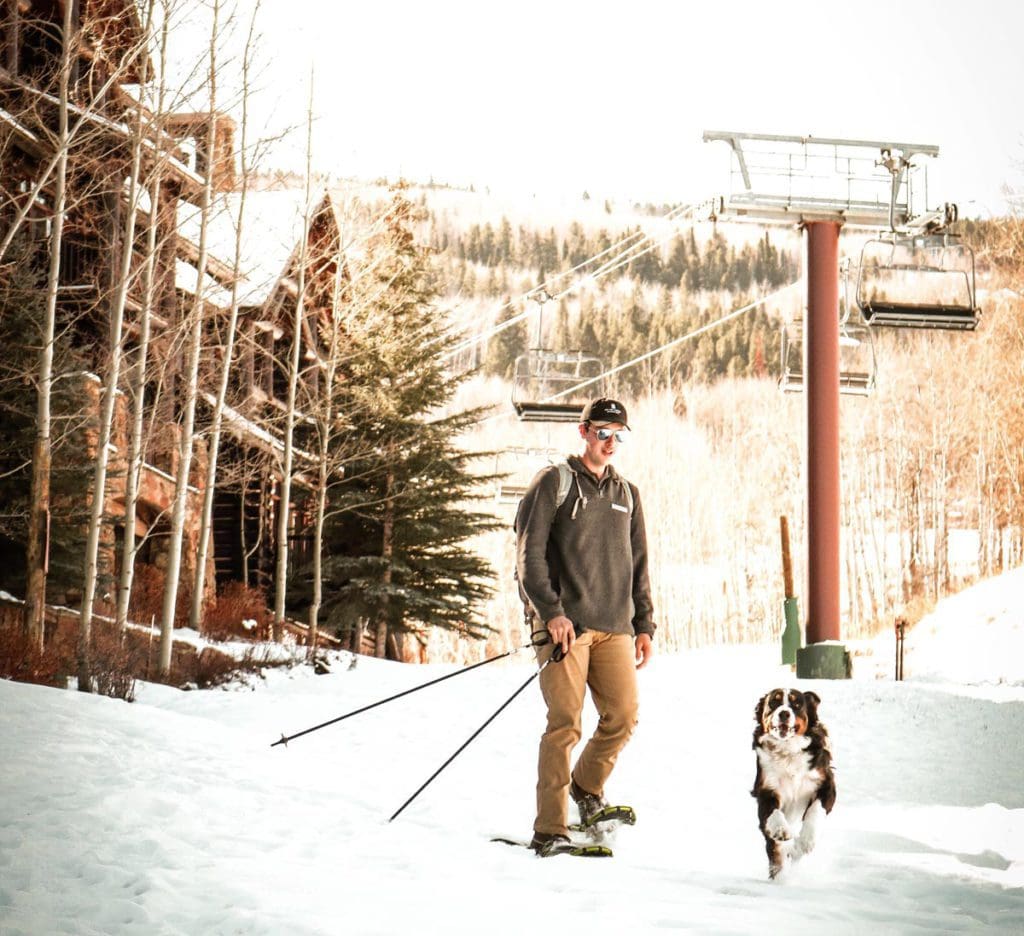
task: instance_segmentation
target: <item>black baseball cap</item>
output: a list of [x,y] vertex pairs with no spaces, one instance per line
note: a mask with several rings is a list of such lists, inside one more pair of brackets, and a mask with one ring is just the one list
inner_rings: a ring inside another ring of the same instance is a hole
[[581,423],[619,423],[629,430],[627,411],[621,402],[601,397],[591,401],[584,409],[581,419]]

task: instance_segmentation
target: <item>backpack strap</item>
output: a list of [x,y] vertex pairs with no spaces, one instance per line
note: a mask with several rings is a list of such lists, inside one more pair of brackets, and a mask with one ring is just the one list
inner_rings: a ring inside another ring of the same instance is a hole
[[[585,506],[585,499],[580,488],[576,473],[565,460],[557,464],[559,475],[559,483],[556,502],[556,510],[564,503],[574,481],[577,485],[579,495]],[[619,479],[624,487],[626,504],[631,517],[634,509],[634,501],[631,484],[620,474]],[[574,507],[573,519],[576,511]]]
[[575,473],[566,461],[562,461],[557,464],[559,475],[559,483],[556,502],[556,510],[563,504],[567,497],[573,481],[575,477]]

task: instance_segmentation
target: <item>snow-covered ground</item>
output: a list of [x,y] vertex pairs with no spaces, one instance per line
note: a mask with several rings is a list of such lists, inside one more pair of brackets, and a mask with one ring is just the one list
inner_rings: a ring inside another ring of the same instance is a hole
[[146,683],[135,704],[0,681],[0,933],[13,934],[394,934],[694,932],[703,934],[1024,932],[1024,569],[948,599],[907,636],[906,682],[892,681],[893,636],[857,647],[854,679],[812,683],[833,738],[839,795],[814,853],[771,883],[749,791],[754,772],[751,738],[754,704],[763,690],[795,680],[778,662],[778,647],[720,648],[658,658],[641,674],[642,720],[611,781],[610,797],[636,806],[639,824],[618,834],[613,860],[547,859],[489,841],[490,835],[530,835],[536,748],[544,710],[533,683],[391,824],[387,819],[533,672],[524,652],[277,747],[270,742],[445,673],[453,667],[415,667],[337,656],[330,675],[314,676],[305,668],[273,670],[243,689],[185,693]]

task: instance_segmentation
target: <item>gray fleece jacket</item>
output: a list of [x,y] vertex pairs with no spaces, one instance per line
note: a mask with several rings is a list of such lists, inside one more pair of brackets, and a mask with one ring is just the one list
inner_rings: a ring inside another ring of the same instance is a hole
[[516,518],[517,544],[517,576],[526,597],[542,623],[564,614],[579,628],[611,633],[652,634],[655,630],[649,580],[645,526],[638,488],[631,484],[633,510],[629,510],[630,499],[624,490],[627,483],[610,464],[599,481],[577,456],[567,459],[575,477],[565,500],[556,510],[559,477],[556,465],[541,470],[533,479],[522,500]]

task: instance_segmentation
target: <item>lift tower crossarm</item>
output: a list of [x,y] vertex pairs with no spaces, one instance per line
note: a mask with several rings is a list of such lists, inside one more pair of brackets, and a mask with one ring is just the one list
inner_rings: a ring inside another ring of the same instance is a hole
[[899,151],[907,160],[915,155],[939,156],[939,149],[938,145],[883,141],[861,140],[808,136],[745,133],[741,132],[705,130],[703,136],[704,142],[719,141],[728,142],[737,153],[741,153],[740,141],[751,140],[762,142],[781,142],[805,145],[825,145],[877,149],[881,151]]
[[719,218],[804,225],[815,221],[833,221],[845,226],[875,228],[905,226],[913,222],[914,200],[909,174],[917,168],[914,157],[939,155],[937,145],[904,142],[706,130],[703,135],[704,142],[727,142],[732,154],[732,177],[735,187],[724,201]]

